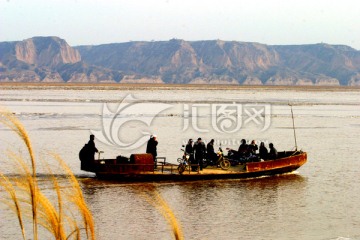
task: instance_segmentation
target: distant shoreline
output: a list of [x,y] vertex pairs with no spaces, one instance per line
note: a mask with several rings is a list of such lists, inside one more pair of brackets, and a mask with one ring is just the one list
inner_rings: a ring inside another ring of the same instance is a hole
[[216,85],[194,84],[141,84],[143,83],[135,84],[109,83],[97,83],[93,84],[89,83],[26,83],[20,82],[16,83],[8,82],[0,82],[0,89],[4,89],[8,90],[15,89],[39,89],[37,90],[46,89],[65,89],[90,90],[129,90],[133,89],[140,90],[147,90],[151,89],[158,90],[224,90],[275,90],[312,91],[360,91],[360,86],[288,86],[280,85],[282,86],[266,85],[226,85],[222,84]]

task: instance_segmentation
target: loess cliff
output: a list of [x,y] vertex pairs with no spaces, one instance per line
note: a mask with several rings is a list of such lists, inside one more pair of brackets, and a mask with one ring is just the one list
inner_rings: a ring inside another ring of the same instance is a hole
[[133,42],[107,44],[92,46],[84,46],[70,47],[65,40],[55,37],[36,37],[16,42],[0,42],[0,82],[43,82],[124,83],[165,83],[188,84],[230,84],[253,85],[341,85],[360,86],[360,52],[348,46],[323,44],[297,45],[269,45],[257,43],[215,40],[209,41],[187,41],[176,39],[167,41]]

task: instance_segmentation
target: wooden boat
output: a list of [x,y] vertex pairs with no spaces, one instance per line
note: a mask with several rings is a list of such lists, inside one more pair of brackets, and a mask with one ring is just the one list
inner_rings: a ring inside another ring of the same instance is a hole
[[[167,163],[165,158],[158,158],[155,163],[151,154],[133,154],[128,158],[119,156],[115,159],[101,159],[89,161],[81,161],[81,170],[95,173],[98,178],[116,179],[126,181],[181,181],[194,180],[217,179],[224,179],[251,178],[289,173],[294,171],[307,162],[307,153],[302,151],[298,151],[296,137],[295,126],[292,105],[290,104],[295,144],[295,151],[287,151],[279,152],[276,159],[257,162],[249,162],[232,166],[226,170],[216,167],[209,167],[200,171],[198,166],[197,171],[191,171],[191,166],[187,165],[185,170],[176,164]],[[80,153],[80,159],[82,158]]]
[[213,179],[230,179],[251,178],[289,173],[294,171],[307,162],[307,153],[300,151],[286,151],[284,152],[278,152],[278,159],[258,162],[250,162],[233,166],[226,170],[215,167],[208,167],[200,171],[191,171],[189,166],[185,171],[180,174],[178,170],[178,164],[167,163],[165,158],[158,158],[155,166],[153,158],[151,154],[134,154],[129,157],[131,158],[119,157],[115,159],[100,159],[89,162],[81,161],[81,169],[90,172],[95,173],[98,178],[105,179],[115,179],[123,181],[187,181]]

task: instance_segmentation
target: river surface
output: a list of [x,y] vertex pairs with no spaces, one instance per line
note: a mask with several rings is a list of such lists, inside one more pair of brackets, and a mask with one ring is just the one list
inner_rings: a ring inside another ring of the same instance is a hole
[[[55,152],[63,158],[80,181],[86,201],[95,219],[97,239],[173,239],[171,227],[158,209],[148,202],[148,196],[159,193],[170,207],[185,239],[360,239],[360,209],[359,205],[360,191],[360,90],[339,89],[331,90],[271,88],[241,89],[172,88],[82,89],[69,89],[43,88],[0,88],[0,104],[16,115],[28,132],[37,158],[54,165],[48,152]],[[95,134],[95,142],[98,149],[104,151],[99,158],[113,158],[119,155],[128,156],[132,153],[143,153],[150,134],[156,134],[159,142],[157,154],[173,164],[181,154],[180,147],[190,138],[215,139],[215,148],[238,148],[241,139],[261,141],[274,144],[278,151],[295,149],[293,125],[289,103],[293,105],[297,147],[308,153],[308,162],[294,173],[285,175],[244,180],[224,180],[172,183],[123,183],[97,180],[93,174],[81,171],[77,153],[88,140],[91,133]],[[17,173],[6,160],[6,153],[9,149],[26,155],[26,148],[17,135],[1,124],[0,129],[0,149],[2,156],[1,171],[9,176]],[[9,216],[6,208],[1,207],[2,220],[0,226],[0,239],[21,239],[17,220]],[[49,187],[45,181],[39,186],[45,189]],[[39,167],[40,177],[47,172]]]

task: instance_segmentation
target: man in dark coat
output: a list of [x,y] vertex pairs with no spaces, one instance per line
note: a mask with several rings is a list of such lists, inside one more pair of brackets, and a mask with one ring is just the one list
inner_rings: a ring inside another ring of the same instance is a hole
[[156,161],[157,153],[157,144],[158,146],[157,136],[155,135],[151,135],[149,140],[148,141],[146,151],[146,153],[148,153],[152,154],[154,162],[154,166],[156,169],[157,165],[157,159]]
[[93,160],[95,160],[95,156],[94,156],[97,151],[98,153],[98,149],[95,146],[95,145],[94,141],[95,137],[94,135],[90,135],[90,138],[87,144],[87,149],[89,156],[89,160],[95,161]]
[[239,156],[244,157],[248,156],[248,145],[246,144],[246,140],[244,139],[241,140],[241,145],[239,147],[238,152]]
[[194,144],[195,158],[195,162],[199,164],[200,165],[200,169],[202,172],[203,166],[203,159],[206,153],[206,148],[204,143],[201,138],[198,138],[197,142]]
[[193,140],[191,139],[189,139],[187,145],[185,147],[185,152],[190,155],[191,153],[192,155],[194,151],[193,148]]
[[98,152],[98,150],[95,146],[94,139],[95,138],[94,135],[90,135],[90,139],[87,144],[86,143],[82,149],[81,149],[79,153],[79,157],[81,162],[81,170],[85,170],[86,171],[91,170],[95,160],[95,152]]
[[248,145],[248,149],[250,153],[254,155],[256,154],[258,149],[258,145],[256,144],[255,140],[252,140],[250,145]]
[[273,147],[273,143],[270,143],[269,146],[270,151],[269,149],[269,151],[268,158],[271,159],[276,159],[278,155],[278,153],[274,146]]
[[260,143],[259,154],[260,158],[264,160],[267,160],[268,156],[268,150],[265,146],[264,142],[262,142]]
[[185,147],[185,154],[188,154],[189,156],[189,160],[192,165],[194,162],[194,156],[193,141],[192,139],[189,139],[187,145]]
[[214,139],[210,139],[212,140],[207,144],[207,156],[208,160],[212,161],[213,162],[217,160],[217,154],[215,153],[214,146]]

